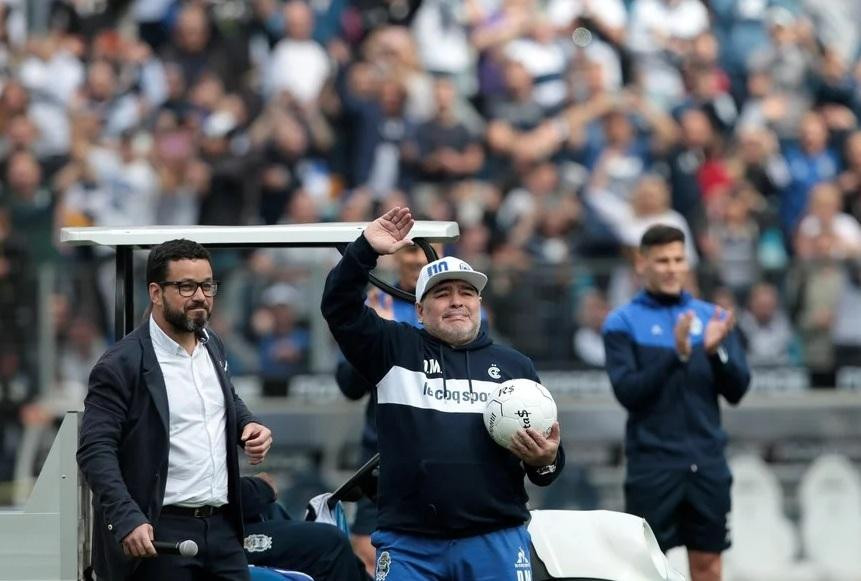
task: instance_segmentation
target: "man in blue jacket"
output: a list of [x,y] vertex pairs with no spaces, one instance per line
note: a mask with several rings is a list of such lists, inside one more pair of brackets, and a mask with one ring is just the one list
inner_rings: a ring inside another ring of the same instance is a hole
[[531,575],[524,475],[539,486],[551,483],[564,466],[558,423],[547,438],[532,429],[519,431],[508,450],[494,444],[484,427],[482,414],[487,402],[499,384],[514,378],[539,379],[530,359],[513,349],[495,345],[480,327],[480,294],[488,278],[457,258],[447,257],[424,266],[416,287],[416,311],[423,328],[381,319],[365,302],[364,288],[379,256],[392,253],[412,243],[406,238],[414,222],[408,208],[395,208],[368,225],[327,278],[321,309],[344,355],[357,371],[376,386],[378,443],[381,459],[378,492],[378,527],[371,538],[377,550],[376,579],[388,581],[473,581],[484,580],[517,581]]
[[730,507],[731,476],[724,454],[727,437],[721,426],[718,396],[736,405],[747,390],[750,374],[739,336],[734,331],[734,313],[697,299],[682,289],[689,273],[682,230],[660,224],[647,229],[642,238],[636,266],[645,288],[628,304],[612,312],[605,322],[603,333],[606,353],[606,367],[617,399],[629,411],[625,443],[627,466],[625,489],[626,511],[646,518],[664,551],[683,544],[688,549],[692,581],[718,581],[721,577],[721,552],[730,546],[726,520]]

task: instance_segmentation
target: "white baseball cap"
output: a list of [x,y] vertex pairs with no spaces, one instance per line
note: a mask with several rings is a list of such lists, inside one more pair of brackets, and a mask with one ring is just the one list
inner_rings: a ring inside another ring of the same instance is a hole
[[480,295],[488,280],[486,275],[473,269],[469,264],[462,260],[449,256],[434,261],[423,267],[417,281],[415,297],[417,302],[421,301],[425,293],[438,283],[447,280],[462,280],[474,286]]

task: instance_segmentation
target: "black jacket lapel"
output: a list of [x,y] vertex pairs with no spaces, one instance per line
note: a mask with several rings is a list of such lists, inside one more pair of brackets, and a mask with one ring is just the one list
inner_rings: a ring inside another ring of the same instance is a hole
[[169,434],[169,411],[167,394],[163,375],[155,354],[149,329],[149,321],[141,327],[139,339],[142,347],[142,369],[144,381],[152,397],[161,420],[166,434]]

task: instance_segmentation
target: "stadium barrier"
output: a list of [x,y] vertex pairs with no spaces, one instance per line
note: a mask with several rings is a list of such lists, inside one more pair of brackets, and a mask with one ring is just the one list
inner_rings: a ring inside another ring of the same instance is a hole
[[17,581],[74,581],[83,578],[83,572],[89,564],[90,546],[90,512],[91,500],[89,488],[85,485],[77,467],[76,458],[80,412],[68,412],[64,418],[30,495],[22,508],[0,511],[0,580]]

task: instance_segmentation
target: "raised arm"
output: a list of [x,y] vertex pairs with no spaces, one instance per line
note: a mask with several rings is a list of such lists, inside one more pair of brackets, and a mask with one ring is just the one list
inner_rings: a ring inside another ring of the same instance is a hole
[[747,391],[751,377],[744,349],[739,335],[735,328],[735,320],[734,313],[717,307],[713,316],[707,325],[704,345],[715,380],[716,391],[732,404],[737,404]]
[[386,339],[387,329],[397,328],[398,324],[382,319],[365,303],[368,274],[375,266],[379,255],[392,253],[412,243],[407,236],[414,222],[408,208],[394,208],[367,226],[362,236],[348,246],[342,258],[329,274],[324,288],[321,306],[322,313],[347,360],[365,377],[370,380],[380,379],[380,371],[388,368],[391,349]]

